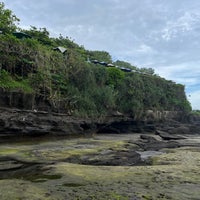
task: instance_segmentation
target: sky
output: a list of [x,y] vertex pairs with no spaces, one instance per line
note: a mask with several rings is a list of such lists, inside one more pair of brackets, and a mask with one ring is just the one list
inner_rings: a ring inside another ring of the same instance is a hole
[[185,85],[186,94],[188,99],[191,103],[193,109],[200,109],[200,36],[200,0],[36,0],[32,1],[22,0],[2,0],[5,4],[6,8],[10,9],[20,20],[19,26],[28,30],[32,26],[39,28],[46,27],[52,37],[66,36],[72,39],[77,43],[84,46],[87,50],[101,50],[109,52],[113,60],[122,60],[130,63],[138,67],[153,68],[158,75],[172,81]]

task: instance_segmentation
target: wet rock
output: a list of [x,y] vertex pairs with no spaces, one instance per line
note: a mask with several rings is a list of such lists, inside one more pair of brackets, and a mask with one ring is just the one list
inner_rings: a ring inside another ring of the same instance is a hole
[[122,120],[110,122],[103,124],[98,124],[99,130],[98,128],[97,133],[124,133],[137,132],[141,132],[142,130],[143,122],[132,120],[126,119],[128,120]]
[[[139,141],[132,141],[132,143],[137,144],[142,150],[147,151],[151,150],[156,151],[157,151],[164,148],[176,148],[181,146],[178,142],[174,141],[159,141],[154,138],[150,138],[147,140],[146,138],[145,140],[143,139]],[[144,137],[143,135],[142,137]]]
[[149,142],[153,142],[158,141],[152,136],[146,135],[142,134],[144,135],[140,135],[140,138],[144,140],[147,140]]
[[163,131],[157,130],[156,133],[158,135],[163,139],[166,140],[175,140],[186,139],[186,137],[179,135],[171,134]]
[[175,142],[166,143],[160,142],[156,142],[158,143],[137,143],[139,147],[145,151],[149,150],[153,150],[157,151],[164,148],[176,148],[180,146],[179,144]]
[[24,165],[23,163],[18,162],[18,161],[7,158],[0,158],[0,175],[2,171],[11,170],[22,168]]
[[44,182],[50,179],[60,179],[61,177],[61,175],[55,174],[49,174],[47,173],[50,168],[46,168],[45,166],[49,164],[53,164],[53,162],[40,163],[38,162],[29,162],[21,161],[17,159],[10,157],[0,157],[0,180],[5,179],[13,179],[28,180],[34,182]]
[[176,128],[172,128],[174,129],[169,130],[169,133],[174,134],[189,134],[191,132],[190,127],[185,125],[182,125]]
[[90,154],[82,156],[72,156],[66,159],[65,158],[65,162],[75,163],[87,165],[104,166],[129,166],[138,165],[142,163],[142,161],[140,155],[140,154],[133,150],[123,150],[113,151],[109,150],[105,152],[105,149],[103,153],[101,153],[101,152],[97,154]]

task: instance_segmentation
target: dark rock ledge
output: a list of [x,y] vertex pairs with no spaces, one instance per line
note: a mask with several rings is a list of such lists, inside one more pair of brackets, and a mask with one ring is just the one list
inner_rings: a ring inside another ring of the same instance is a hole
[[39,136],[47,134],[56,135],[60,136],[64,135],[81,134],[88,130],[92,130],[93,128],[91,122],[74,118],[68,115],[55,113],[50,113],[43,111],[38,111],[24,110],[16,109],[0,108],[0,137],[17,136]]
[[164,121],[152,120],[147,121],[143,120],[135,120],[135,119],[123,116],[112,116],[108,117],[103,121],[99,122],[99,120],[85,119],[76,118],[69,115],[43,111],[15,109],[0,107],[0,136],[1,138],[13,136],[32,136],[51,135],[60,136],[75,135],[95,133],[101,134],[104,133],[114,133],[118,134],[127,133],[156,133],[165,140],[172,140],[185,139],[182,135],[187,134],[200,134],[200,127],[199,123],[200,119],[198,119],[182,122],[176,120],[172,120],[168,119]]

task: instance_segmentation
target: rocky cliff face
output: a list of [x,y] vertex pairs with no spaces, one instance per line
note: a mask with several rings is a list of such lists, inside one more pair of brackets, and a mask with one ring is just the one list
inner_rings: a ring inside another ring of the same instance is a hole
[[1,90],[0,93],[0,138],[11,136],[36,136],[48,134],[53,135],[66,135],[77,134],[96,133],[122,133],[155,132],[158,128],[164,131],[170,132],[170,133],[182,130],[186,132],[191,131],[195,131],[197,132],[195,128],[190,126],[189,128],[180,127],[181,122],[188,122],[196,125],[200,121],[199,117],[186,115],[182,112],[166,111],[155,111],[149,110],[145,112],[140,120],[131,118],[122,114],[109,116],[99,122],[99,119],[93,120],[78,119],[66,114],[55,112],[53,106],[47,101],[41,97],[36,97],[31,94],[26,94],[18,92],[9,92]]
[[46,135],[53,136],[82,135],[88,134],[99,133],[99,134],[104,133],[108,134],[111,133],[119,134],[128,133],[149,133],[147,132],[155,133],[161,130],[163,135],[169,134],[166,136],[177,134],[200,133],[200,126],[198,126],[193,123],[183,123],[179,121],[173,120],[176,118],[170,118],[160,121],[153,118],[138,121],[124,116],[116,117],[111,116],[101,121],[88,119],[87,120],[75,118],[66,114],[47,112],[46,111],[26,110],[1,107],[0,110],[0,139],[16,136],[23,136],[21,137],[30,136],[39,136]]
[[36,111],[24,110],[16,109],[0,108],[0,136],[1,138],[11,136],[38,136],[47,134],[56,135],[63,135],[80,134],[84,133],[87,129],[93,129],[89,127],[90,123],[82,120],[78,120],[69,116],[61,114],[55,114],[57,113],[52,114],[47,112],[41,111],[40,112]]
[[61,103],[57,106],[53,105],[53,103],[48,100],[43,96],[42,95],[38,95],[26,93],[19,91],[10,91],[4,90],[0,88],[0,107],[11,108],[26,110],[34,110],[50,112],[67,112],[64,108],[63,110]]
[[32,94],[25,94],[21,92],[18,91],[14,92],[10,92],[0,88],[0,107],[7,107],[23,109],[32,109],[32,106],[34,98]]
[[180,111],[159,111],[147,110],[144,114],[144,120],[147,121],[151,121],[168,120],[173,120],[171,119],[175,120],[180,121],[185,117],[185,113],[184,113]]

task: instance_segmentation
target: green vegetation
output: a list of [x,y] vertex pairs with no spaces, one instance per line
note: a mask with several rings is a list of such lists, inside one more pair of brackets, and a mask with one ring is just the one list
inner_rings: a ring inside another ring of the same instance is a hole
[[17,29],[17,27],[15,23],[19,21],[19,19],[13,14],[11,10],[5,8],[5,4],[0,2],[0,30],[5,33],[11,33]]
[[16,76],[14,77],[10,75],[7,71],[3,70],[1,70],[0,73],[0,88],[5,89],[6,89],[21,91],[28,93],[32,93],[33,92],[33,88],[31,87],[28,79],[24,79],[20,77]]
[[200,116],[200,110],[194,110],[193,109],[192,114],[199,116]]
[[[187,112],[191,110],[191,107],[185,96],[184,86],[164,79],[154,74],[154,69],[138,68],[129,63],[122,61],[112,62],[112,58],[108,52],[100,51],[89,51],[75,43],[67,37],[60,36],[59,38],[50,38],[49,33],[45,28],[41,28],[31,27],[30,30],[22,30],[14,24],[19,20],[11,11],[6,9],[3,3],[0,3],[0,38],[0,88],[12,91],[20,91],[26,93],[31,93],[36,97],[40,97],[50,104],[54,110],[65,112],[84,117],[98,117],[108,115],[114,111],[118,111],[132,116],[141,117],[144,110],[162,110],[183,111]],[[134,72],[124,72],[117,68],[113,67],[106,67],[87,61],[90,60],[97,60],[134,70]],[[13,35],[13,31],[21,31],[31,36],[31,38],[18,39]],[[68,50],[64,53],[53,50],[53,48],[61,46]]]

